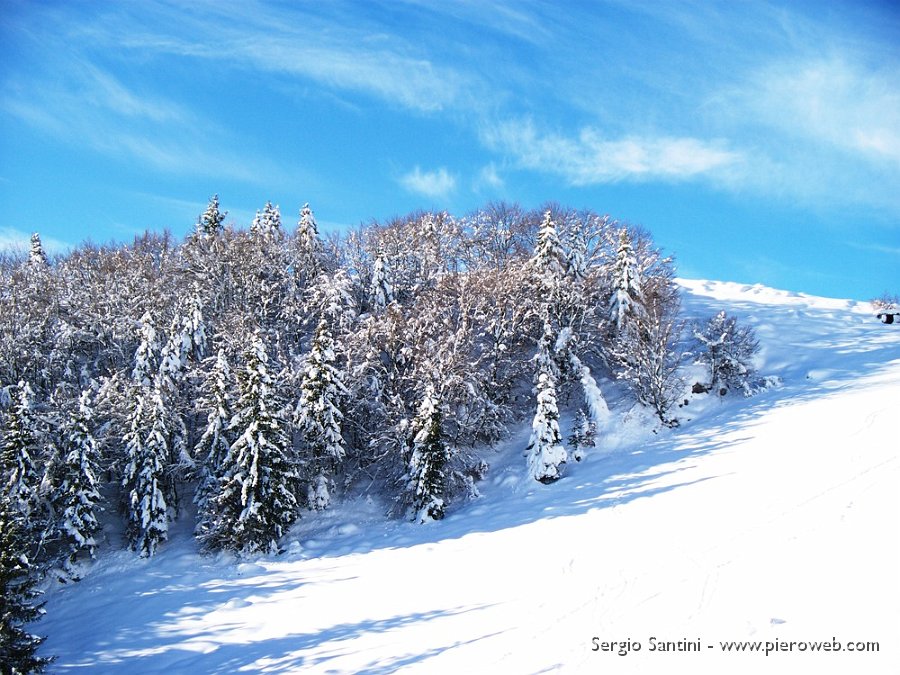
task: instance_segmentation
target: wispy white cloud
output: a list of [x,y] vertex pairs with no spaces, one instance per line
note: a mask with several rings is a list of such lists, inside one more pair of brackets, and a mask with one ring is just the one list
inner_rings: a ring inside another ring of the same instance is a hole
[[128,12],[109,13],[89,26],[79,26],[79,36],[128,50],[136,54],[166,55],[214,61],[260,73],[267,73],[310,81],[329,88],[373,96],[391,105],[423,112],[441,111],[462,99],[471,79],[452,66],[436,62],[425,47],[399,33],[386,32],[382,22],[367,23],[364,10],[342,18],[340,6],[334,5],[328,13],[309,11],[300,6],[290,7],[248,2],[236,5],[202,4],[192,8],[164,3],[151,3],[155,21],[146,26]]
[[862,160],[900,164],[900,75],[893,69],[865,68],[842,57],[829,59],[793,60],[777,63],[753,73],[742,86],[725,97],[725,104],[743,113],[748,122],[754,121],[798,139],[824,144],[855,154]]
[[844,243],[848,246],[860,250],[886,254],[892,256],[897,256],[900,260],[900,246],[896,246],[874,243],[862,243],[850,240]]
[[433,171],[422,171],[418,165],[413,170],[400,177],[399,182],[407,190],[433,199],[444,199],[456,189],[456,178],[443,167]]
[[315,45],[292,34],[251,44],[237,40],[230,42],[230,47],[214,56],[245,60],[250,65],[274,72],[310,78],[326,86],[371,94],[390,104],[426,112],[439,111],[454,101],[459,93],[459,77],[449,69],[438,67],[428,60],[407,57],[375,46],[337,44]]
[[190,120],[192,116],[186,109],[170,100],[147,95],[140,95],[126,87],[122,82],[109,73],[86,61],[76,61],[72,79],[77,83],[71,94],[79,97],[82,104],[88,104],[98,108],[104,108],[121,116],[142,118],[158,122],[167,122],[182,123]]
[[111,74],[90,63],[77,58],[68,69],[63,68],[58,79],[44,82],[39,88],[8,80],[0,93],[0,109],[26,123],[67,143],[166,173],[178,175],[205,175],[260,183],[278,176],[285,177],[291,173],[284,168],[273,165],[271,161],[236,156],[224,148],[223,134],[215,125],[162,96],[136,92]]
[[495,164],[492,162],[481,168],[474,182],[474,186],[475,192],[485,188],[493,190],[499,190],[504,188],[505,183],[502,177],[501,177]]
[[850,53],[831,49],[829,58],[802,55],[791,58],[775,58],[766,65],[750,70],[728,87],[723,87],[704,102],[707,117],[718,132],[731,137],[746,161],[717,177],[722,186],[735,191],[748,190],[818,209],[851,204],[892,214],[900,213],[900,194],[895,187],[900,183],[900,78],[892,68],[864,66]]
[[560,175],[572,185],[581,186],[623,181],[670,180],[685,180],[712,173],[743,161],[740,154],[727,148],[723,141],[712,142],[689,137],[645,136],[631,135],[616,139],[605,138],[596,128],[583,127],[575,136],[549,132],[539,132],[531,120],[517,120],[502,123],[486,130],[482,136],[489,146],[512,157],[520,167]]

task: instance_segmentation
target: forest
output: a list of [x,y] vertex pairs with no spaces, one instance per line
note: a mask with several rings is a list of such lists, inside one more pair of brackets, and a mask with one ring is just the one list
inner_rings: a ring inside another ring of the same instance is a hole
[[[535,210],[498,202],[463,217],[424,211],[322,237],[310,206],[301,207],[296,227],[283,224],[279,208],[267,202],[247,231],[229,223],[216,195],[183,241],[149,231],[128,245],[87,243],[49,259],[36,233],[29,252],[0,254],[0,449],[4,611],[4,651],[31,654],[38,640],[22,628],[37,612],[35,583],[47,573],[62,581],[77,580],[101,545],[131,547],[139,556],[153,556],[176,519],[191,518],[202,549],[273,555],[293,524],[360,490],[379,496],[390,515],[420,522],[439,520],[455,504],[478,495],[478,483],[491,469],[474,450],[493,445],[530,420],[532,432],[522,460],[530,478],[551,484],[596,445],[611,417],[600,383],[614,383],[653,414],[658,425],[675,426],[686,385],[681,368],[687,359],[704,364],[706,379],[692,383],[695,392],[751,392],[755,335],[722,313],[702,324],[687,324],[681,316],[673,259],[662,254],[647,231],[596,213],[550,204]],[[120,518],[125,541],[102,542],[103,521]],[[573,416],[572,434],[564,439],[559,425],[562,406]]]

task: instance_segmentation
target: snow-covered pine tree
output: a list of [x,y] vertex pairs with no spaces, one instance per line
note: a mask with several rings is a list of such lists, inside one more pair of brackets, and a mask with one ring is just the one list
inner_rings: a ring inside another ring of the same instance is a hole
[[568,377],[569,353],[574,354],[574,344],[577,338],[572,328],[575,315],[583,310],[579,308],[575,292],[575,279],[567,274],[569,263],[568,254],[562,246],[551,211],[547,210],[544,214],[530,264],[536,275],[537,314],[542,317],[544,326],[541,340],[549,349],[551,345],[556,361],[553,366],[554,379]]
[[42,526],[33,519],[38,517],[39,505],[38,489],[41,481],[41,477],[37,468],[37,462],[41,453],[40,430],[34,407],[34,394],[28,382],[20,381],[15,389],[11,406],[7,414],[4,437],[0,452],[0,478],[2,478],[2,493],[12,507],[22,514],[26,526],[34,533]]
[[569,438],[569,445],[572,449],[573,458],[577,461],[583,461],[585,454],[585,449],[596,447],[596,424],[588,415],[584,408],[579,408]]
[[206,327],[203,314],[203,301],[195,288],[186,302],[179,302],[176,314],[171,323],[169,338],[163,347],[160,356],[159,371],[173,386],[177,386],[187,374],[189,362],[198,362],[205,356],[207,348]]
[[566,252],[566,275],[574,282],[581,282],[585,280],[587,272],[587,244],[581,219],[576,217],[571,222],[568,239],[568,248]]
[[532,263],[540,277],[549,284],[555,287],[565,275],[567,266],[567,255],[560,241],[556,224],[549,209],[544,214],[543,219],[538,231]]
[[[194,463],[189,451],[189,434],[186,422],[190,417],[191,399],[187,380],[189,355],[202,348],[194,343],[195,334],[190,315],[186,312],[181,328],[177,316],[173,319],[170,335],[161,352],[159,370],[153,382],[154,391],[152,412],[155,432],[163,444],[158,446],[165,453],[160,455],[164,466],[165,481],[163,491],[169,506],[175,514],[179,510],[178,482],[183,479],[185,472],[193,471]],[[205,336],[201,316],[199,334],[205,349]]]
[[735,318],[727,316],[725,311],[721,311],[704,325],[694,329],[694,337],[699,342],[702,349],[698,356],[698,361],[707,365],[709,372],[709,389],[723,395],[731,388],[737,388],[747,395],[751,394],[750,383],[754,370],[752,359],[760,346],[751,327],[739,326]]
[[561,466],[567,461],[567,453],[562,444],[562,439],[559,427],[559,417],[556,388],[555,367],[550,351],[552,329],[546,321],[544,327],[544,336],[540,341],[536,359],[538,367],[536,413],[533,420],[531,437],[527,449],[527,461],[529,473],[534,479],[544,483],[551,483],[560,477]]
[[348,394],[343,381],[343,374],[335,365],[334,345],[328,323],[323,316],[318,325],[312,343],[301,385],[300,399],[295,409],[295,422],[302,434],[306,453],[306,469],[308,484],[308,503],[313,509],[322,510],[329,506],[334,488],[334,476],[338,470],[346,452],[341,427],[343,416],[340,399]]
[[438,229],[438,222],[442,224],[451,219],[448,213],[443,213],[436,216],[430,213],[422,217],[413,238],[413,247],[419,262],[419,271],[417,277],[417,285],[424,285],[432,281],[448,261],[442,259],[441,235]]
[[199,520],[197,531],[201,539],[208,530],[214,516],[210,512],[210,498],[216,494],[223,467],[233,440],[232,436],[228,428],[233,415],[231,400],[232,373],[224,350],[219,348],[211,372],[204,385],[205,394],[201,406],[208,411],[206,428],[194,449],[198,478],[198,483],[194,501],[198,508]]
[[158,376],[162,377],[166,386],[173,390],[182,377],[187,363],[188,337],[179,331],[176,318],[172,323],[170,336],[163,346],[160,354]]
[[324,249],[319,234],[315,217],[307,202],[301,209],[296,235],[297,259],[298,270],[302,278],[301,283],[305,286],[323,270],[323,261]]
[[180,329],[181,352],[183,361],[192,360],[198,363],[206,356],[208,344],[203,308],[203,301],[199,293],[195,290],[191,295],[184,308]]
[[394,295],[390,277],[390,270],[383,251],[378,251],[374,262],[369,295],[372,308],[377,312],[382,310],[394,300]]
[[65,473],[55,501],[61,511],[59,528],[64,538],[67,549],[67,567],[71,568],[75,564],[77,556],[84,550],[93,559],[96,542],[94,537],[100,530],[97,514],[102,510],[99,488],[99,450],[90,428],[93,415],[89,390],[84,390],[80,397],[77,410],[73,412],[66,425],[65,442]]
[[40,596],[34,570],[26,554],[30,546],[28,529],[23,522],[25,517],[9,500],[6,494],[0,496],[0,670],[11,675],[42,672],[52,659],[36,655],[44,639],[29,632],[26,628],[27,624],[37,620],[43,613],[42,604],[35,602]]
[[275,552],[280,539],[296,519],[298,512],[296,496],[298,476],[289,456],[290,440],[267,368],[268,356],[263,340],[257,334],[244,354],[245,364],[239,376],[240,396],[229,428],[236,437],[224,462],[218,493],[210,499],[215,515],[204,538],[205,542],[213,548],[229,549],[245,554]]
[[311,288],[309,294],[309,300],[306,304],[309,312],[325,318],[332,329],[339,332],[348,330],[357,316],[357,309],[352,280],[344,270],[338,270],[332,274],[320,274]]
[[39,233],[35,232],[31,236],[31,245],[29,255],[29,263],[32,267],[39,268],[46,268],[49,264],[47,257],[44,251]]
[[406,478],[407,482],[406,490],[415,521],[420,522],[443,519],[445,509],[446,472],[450,457],[442,431],[442,415],[440,407],[440,400],[432,384],[428,384],[411,427],[412,438]]
[[613,290],[609,301],[608,314],[610,319],[615,325],[615,329],[617,333],[621,332],[630,318],[644,313],[644,297],[641,283],[640,272],[629,234],[626,228],[622,228],[619,232],[618,246],[612,272],[612,282]]
[[224,226],[224,222],[227,212],[220,212],[218,195],[216,194],[210,198],[207,208],[199,218],[196,228],[197,233],[208,239],[216,236],[222,232]]
[[252,234],[268,237],[272,236],[281,231],[281,218],[280,211],[278,206],[273,206],[271,202],[267,201],[261,213],[258,210],[255,217],[252,222],[250,230]]
[[165,463],[168,453],[167,431],[164,427],[165,411],[158,386],[148,390],[136,385],[133,389],[133,404],[128,423],[128,429],[123,438],[126,455],[126,462],[122,483],[125,495],[126,535],[133,550],[139,551],[142,557],[149,557],[155,554],[158,544],[166,540],[168,536],[168,518],[164,486],[166,482]]
[[[598,430],[606,427],[610,418],[610,412],[605,399],[590,369],[573,351],[569,351],[568,355],[571,371],[578,377],[581,384],[585,403],[589,416],[589,422],[591,426],[592,441],[590,447],[596,447]],[[576,456],[576,461],[582,459]]]
[[158,337],[151,314],[147,311],[142,317],[139,323],[140,331],[140,342],[134,357],[134,366],[132,372],[132,378],[135,384],[143,388],[150,388],[160,367],[159,346]]

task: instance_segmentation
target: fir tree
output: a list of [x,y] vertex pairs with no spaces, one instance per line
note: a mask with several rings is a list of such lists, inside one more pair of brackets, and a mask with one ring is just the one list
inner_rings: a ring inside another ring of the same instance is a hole
[[[554,365],[552,373],[555,379],[564,373],[568,365],[567,355],[571,350],[570,343],[574,338],[574,333],[568,325],[571,320],[567,299],[571,294],[571,282],[565,277],[568,264],[567,254],[563,248],[558,235],[556,224],[549,209],[544,215],[530,263],[537,276],[538,314],[543,318],[544,334],[541,339],[548,348],[552,345],[557,361]],[[560,373],[559,365],[564,372]]]
[[203,310],[203,302],[199,294],[195,291],[191,296],[187,303],[183,314],[179,333],[181,358],[184,364],[188,359],[198,363],[206,356],[208,342]]
[[341,371],[335,365],[334,343],[324,316],[318,325],[314,338],[301,385],[301,395],[295,413],[296,424],[301,430],[308,455],[307,468],[309,482],[308,495],[309,504],[317,511],[329,506],[334,488],[333,478],[345,454],[344,441],[341,434],[342,413],[340,407],[340,398],[347,394]]
[[551,483],[560,477],[561,466],[567,461],[567,453],[563,446],[559,425],[559,418],[553,360],[549,352],[548,335],[550,331],[549,324],[545,323],[544,337],[541,341],[536,358],[538,367],[537,388],[537,408],[532,424],[532,433],[527,450],[529,474],[535,479],[543,483]]
[[38,656],[36,652],[45,639],[26,631],[26,625],[38,619],[43,613],[42,605],[36,602],[40,595],[36,585],[35,573],[28,559],[26,552],[29,546],[29,535],[22,522],[24,517],[9,501],[5,494],[0,499],[0,669],[5,674],[22,674],[42,672],[52,659]]
[[175,388],[180,383],[187,373],[189,361],[199,362],[206,353],[207,345],[206,328],[203,315],[203,302],[195,291],[185,303],[179,303],[179,309],[171,324],[169,337],[161,351],[159,359],[159,373],[166,378],[168,384]]
[[440,271],[443,266],[447,261],[441,259],[441,236],[438,230],[438,218],[442,223],[450,218],[449,214],[443,213],[437,218],[432,214],[428,214],[421,219],[419,230],[415,234],[415,245],[418,252],[420,270],[418,276],[420,284],[430,282]]
[[208,530],[211,519],[209,498],[216,494],[223,466],[233,440],[228,428],[233,415],[231,404],[231,370],[224,351],[220,349],[215,358],[215,362],[205,386],[208,393],[204,401],[204,407],[208,410],[206,427],[193,452],[199,468],[198,485],[195,498],[200,518],[198,532],[201,536]]
[[[587,412],[585,413],[590,433],[590,442],[589,447],[596,447],[598,427],[603,428],[609,423],[610,413],[607,403],[588,366],[573,352],[569,352],[570,369],[578,376],[581,385]],[[583,452],[581,457],[574,457],[579,461],[583,456]],[[580,409],[579,414],[586,411]]]
[[567,255],[561,244],[555,222],[552,217],[551,211],[547,210],[544,215],[538,233],[532,262],[539,276],[547,283],[554,286],[562,279],[566,272],[567,264]]
[[580,282],[585,280],[587,272],[587,262],[586,258],[587,246],[581,220],[576,218],[569,233],[568,240],[569,244],[566,256],[566,275],[573,281]]
[[159,358],[158,376],[163,378],[165,385],[173,390],[183,376],[187,362],[187,355],[189,347],[189,337],[178,330],[177,317],[172,323],[170,336],[163,346]]
[[227,212],[220,212],[218,195],[216,194],[210,198],[207,208],[204,213],[200,216],[196,227],[197,233],[208,239],[216,236],[222,232],[224,225],[223,225]]
[[450,454],[445,444],[442,431],[442,417],[439,399],[432,385],[428,385],[412,425],[413,434],[407,474],[407,490],[417,522],[424,522],[430,519],[438,520],[444,517],[447,467],[450,459]]
[[280,211],[278,206],[273,206],[271,202],[267,201],[262,212],[257,211],[256,215],[251,225],[251,234],[268,237],[272,236],[281,231],[281,218]]
[[38,523],[34,522],[38,515],[39,505],[38,490],[41,480],[36,464],[37,460],[41,453],[40,440],[40,431],[34,409],[34,394],[29,384],[24,381],[19,381],[12,404],[7,416],[3,445],[0,451],[0,478],[2,478],[2,494],[9,502],[11,506],[19,511],[33,530],[39,529]]
[[144,558],[154,555],[159,544],[168,538],[167,502],[164,493],[165,477],[165,461],[168,454],[167,434],[164,424],[164,410],[158,386],[149,391],[134,387],[134,403],[127,432],[123,438],[127,461],[122,482],[127,501],[125,506],[127,519],[126,535],[133,550],[139,551]]
[[298,508],[295,493],[298,477],[288,455],[290,442],[267,368],[268,357],[264,343],[257,335],[245,353],[245,363],[239,379],[240,397],[229,428],[236,437],[225,459],[218,493],[210,500],[215,516],[204,539],[212,548],[225,548],[246,554],[275,552],[280,539],[295,520]]
[[195,291],[172,322],[171,334],[162,351],[158,376],[161,399],[164,406],[166,427],[169,433],[170,456],[167,461],[178,471],[172,471],[170,483],[167,490],[172,500],[169,506],[175,506],[177,474],[183,473],[184,469],[192,469],[194,463],[188,450],[189,437],[187,422],[193,423],[190,415],[193,408],[193,383],[191,365],[199,363],[205,354],[207,347],[206,329],[200,296]]
[[580,408],[577,413],[571,433],[569,437],[569,445],[572,449],[573,458],[577,461],[581,461],[585,455],[585,449],[595,447],[596,425],[583,408]]
[[31,234],[31,244],[29,256],[29,264],[35,268],[45,268],[50,264],[44,251],[39,233],[35,232]]
[[377,311],[383,310],[388,305],[395,300],[392,285],[390,279],[390,271],[384,253],[379,251],[376,256],[374,264],[369,294],[372,307]]
[[99,451],[89,426],[93,417],[89,390],[85,390],[80,397],[78,410],[71,416],[66,436],[65,475],[58,490],[59,495],[56,501],[61,511],[60,530],[65,539],[68,550],[67,563],[70,567],[74,564],[79,553],[84,550],[93,559],[96,542],[94,537],[100,530],[97,514],[101,509],[98,476]]
[[355,299],[353,293],[353,283],[348,274],[343,270],[338,270],[333,274],[320,274],[310,290],[310,299],[308,305],[310,310],[327,320],[330,327],[336,331],[349,330],[357,315]]
[[140,342],[134,357],[134,366],[132,372],[132,380],[139,386],[145,388],[152,386],[154,378],[158,371],[160,366],[159,345],[157,332],[153,324],[153,319],[149,312],[145,312],[140,321]]
[[308,283],[309,280],[315,278],[323,269],[322,259],[324,254],[322,242],[319,236],[316,220],[307,202],[302,208],[296,234],[296,243],[298,255],[298,263],[304,282]]
[[619,232],[619,241],[613,271],[613,290],[610,298],[608,311],[610,320],[614,323],[617,332],[621,332],[629,318],[640,315],[644,313],[643,305],[644,299],[641,283],[640,272],[636,258],[627,229],[623,228]]

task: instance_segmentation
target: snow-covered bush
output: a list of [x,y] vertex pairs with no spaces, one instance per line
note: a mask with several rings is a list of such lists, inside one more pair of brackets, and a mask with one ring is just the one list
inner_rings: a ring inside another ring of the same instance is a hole
[[738,325],[736,318],[727,316],[722,310],[704,324],[695,327],[694,335],[699,347],[698,362],[707,366],[709,378],[707,388],[723,396],[730,390],[738,390],[749,396],[752,392],[751,386],[754,374],[753,358],[760,346],[751,327]]
[[585,456],[587,448],[594,448],[596,445],[596,424],[590,417],[584,408],[580,408],[576,415],[572,430],[568,438],[569,446],[572,450],[572,456],[577,461],[581,461]]

